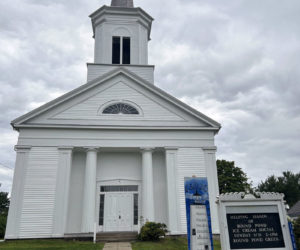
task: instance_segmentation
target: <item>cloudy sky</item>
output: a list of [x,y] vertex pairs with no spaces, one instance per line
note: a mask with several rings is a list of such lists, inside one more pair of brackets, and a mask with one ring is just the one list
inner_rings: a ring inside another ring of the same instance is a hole
[[[152,31],[152,40],[149,44],[149,64],[156,65],[155,73],[156,85],[221,123],[222,129],[216,138],[219,159],[232,160],[245,171],[255,184],[272,174],[279,175],[283,170],[300,171],[300,14],[300,0],[283,1],[265,0],[232,0],[228,1],[214,0],[135,0],[135,5],[141,7],[155,18]],[[86,79],[86,62],[93,62],[93,44],[91,24],[88,15],[104,4],[109,5],[111,0],[0,0],[0,180],[3,190],[10,191],[15,157],[13,147],[17,142],[18,133],[11,128],[9,121],[84,83]]]

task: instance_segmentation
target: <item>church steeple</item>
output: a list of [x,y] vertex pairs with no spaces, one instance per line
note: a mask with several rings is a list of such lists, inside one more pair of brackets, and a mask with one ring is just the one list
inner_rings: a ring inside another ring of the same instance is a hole
[[145,79],[149,82],[153,82],[153,73],[154,67],[148,64],[148,43],[150,39],[151,27],[153,18],[142,9],[138,7],[134,7],[133,0],[111,0],[111,6],[103,6],[90,15],[94,33],[95,43],[94,64],[88,64],[88,79],[90,80],[111,69],[119,67],[124,67]]
[[114,7],[119,7],[132,8],[134,7],[133,2],[133,0],[112,0],[111,2],[111,6]]

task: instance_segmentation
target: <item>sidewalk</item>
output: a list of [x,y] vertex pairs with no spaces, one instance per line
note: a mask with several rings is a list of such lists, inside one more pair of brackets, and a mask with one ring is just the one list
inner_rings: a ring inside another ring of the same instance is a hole
[[132,250],[131,245],[130,243],[124,242],[126,243],[117,242],[115,243],[106,243],[103,249],[104,250]]

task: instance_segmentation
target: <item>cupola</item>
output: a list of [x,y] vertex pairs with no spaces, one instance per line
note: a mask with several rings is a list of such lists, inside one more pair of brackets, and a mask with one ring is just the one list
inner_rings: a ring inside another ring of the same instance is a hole
[[97,10],[97,11],[90,15],[93,27],[95,43],[94,63],[111,64],[122,64],[144,65],[148,65],[148,42],[150,39],[151,27],[153,18],[140,8],[135,8],[132,0],[112,0],[111,6],[104,6]]

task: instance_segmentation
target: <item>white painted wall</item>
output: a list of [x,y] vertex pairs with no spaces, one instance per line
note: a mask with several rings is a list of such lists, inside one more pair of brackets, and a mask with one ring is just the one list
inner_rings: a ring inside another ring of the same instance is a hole
[[31,147],[29,146],[25,147],[15,147],[16,153],[17,151],[16,162],[14,172],[13,183],[9,210],[5,235],[5,239],[14,239],[19,238],[20,221],[21,217],[21,213],[23,206],[24,193],[25,177],[28,165],[29,151],[30,153]]
[[[24,181],[24,196],[18,198],[23,199],[23,205],[19,212],[20,214],[20,226],[16,226],[20,238],[39,238],[53,237],[54,212],[56,192],[62,191],[57,185],[57,168],[59,165],[59,155],[57,147],[37,147],[33,146],[28,153],[28,164],[26,168],[26,173]],[[216,182],[216,178],[211,170],[213,167],[213,159],[205,162],[206,156],[201,148],[185,147],[177,150],[176,183],[177,202],[178,212],[179,229],[177,233],[186,233],[185,197],[184,196],[184,177],[208,177],[209,183]],[[108,149],[102,148],[102,152],[98,152],[97,181],[122,180],[137,181],[141,181],[141,153],[138,148],[127,151]],[[84,177],[85,175],[86,152],[80,152],[74,151],[73,153],[70,180],[66,233],[81,233],[81,228]],[[162,222],[168,224],[168,214],[165,153],[161,151],[153,153],[154,200],[155,214],[155,221]],[[213,233],[219,233],[219,228],[215,226],[218,221],[214,200],[215,197],[210,197],[211,201],[212,214],[214,222],[213,229]],[[8,228],[12,227],[12,218],[10,220]],[[17,233],[14,237],[11,233],[10,238],[17,238]],[[211,196],[215,196],[216,189]],[[67,139],[64,143],[68,144]]]
[[68,216],[67,220],[66,233],[81,233],[82,211],[83,194],[84,180],[85,172],[86,156],[86,152],[73,152],[73,158],[71,170],[69,199],[68,206]]
[[124,15],[120,16],[116,15],[106,15],[106,21],[98,25],[95,30],[95,63],[110,64],[112,63],[112,36],[131,37],[131,64],[148,65],[148,31],[141,23],[137,21],[137,17],[133,17],[129,15]]
[[116,65],[108,64],[110,65],[104,64],[88,64],[87,67],[88,68],[87,81],[90,81],[107,73],[119,67],[123,67],[128,70],[142,78],[150,83],[154,84],[154,66],[144,65],[128,65],[124,66]]
[[154,201],[155,217],[155,221],[158,222],[168,224],[167,203],[167,196],[166,175],[165,156],[165,152],[154,152],[153,155],[153,179],[154,185],[153,183],[154,191]]
[[[64,111],[59,113],[52,117],[52,119],[83,119],[107,121],[116,120],[116,121],[123,120],[139,121],[148,120],[153,121],[157,120],[170,121],[185,121],[183,118],[159,104],[150,98],[145,96],[142,92],[138,91],[130,86],[124,81],[120,81],[115,83],[114,85],[98,93],[96,91],[93,96],[75,105]],[[137,115],[114,115],[102,114],[103,108],[110,104],[114,101],[117,102],[127,101],[131,102],[137,106],[141,108],[141,114]]]
[[[188,128],[207,128],[211,130],[212,126],[182,109],[158,95],[150,91],[151,84],[143,85],[136,82],[128,75],[121,73],[113,76],[106,80],[102,78],[103,82],[93,83],[93,87],[81,93],[53,108],[25,122],[31,125],[40,125],[45,124],[71,126],[79,125],[88,127],[91,126],[139,126],[148,127],[152,126]],[[99,113],[104,105],[113,101],[123,101],[121,100],[132,102],[142,110],[141,115],[120,116],[106,115]]]
[[26,174],[23,178],[25,179],[23,202],[20,221],[19,234],[20,238],[39,238],[52,237],[53,225],[53,221],[56,187],[56,179],[58,163],[58,158],[59,156],[57,148],[53,147],[32,147],[29,154],[28,163]]
[[141,180],[141,154],[137,152],[102,152],[98,153],[97,179],[98,181],[111,180],[121,179],[134,180]]
[[218,178],[216,162],[216,155],[215,157],[216,148],[212,148],[208,147],[209,148],[204,148],[204,154],[206,169],[206,174],[208,181],[208,188],[210,200],[210,205],[212,224],[212,229],[213,233],[218,234],[220,234],[219,216],[218,211],[218,207],[216,203],[214,202],[216,201],[218,196],[219,196],[219,191]]
[[[97,175],[97,181],[101,181],[116,180],[120,179],[124,180],[141,180],[141,157],[140,153],[136,152],[98,152]],[[80,233],[81,231],[82,210],[83,196],[83,189],[85,172],[86,156],[86,152],[73,152],[73,162],[71,170],[70,191],[68,210],[68,214],[67,227],[66,233]],[[98,204],[96,212],[98,213]],[[120,184],[123,185],[123,182]]]
[[91,147],[122,147],[126,148],[139,147],[175,147],[179,148],[186,147],[203,147],[214,146],[214,131],[201,131],[159,130],[100,130],[88,129],[84,130],[76,129],[33,129],[27,128],[25,129],[20,129],[20,133],[18,143],[18,145],[47,146],[59,146],[63,145],[65,146],[84,147],[82,146]]
[[186,212],[185,202],[184,177],[190,177],[194,176],[199,177],[206,177],[206,171],[204,155],[202,148],[179,148],[177,157],[178,161],[177,172],[177,195],[179,203],[179,210],[180,222],[179,229],[181,233],[187,233]]

